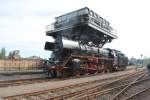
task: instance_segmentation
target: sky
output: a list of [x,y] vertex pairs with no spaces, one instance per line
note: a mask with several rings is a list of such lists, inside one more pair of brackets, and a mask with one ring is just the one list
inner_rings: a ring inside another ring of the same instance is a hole
[[50,52],[44,50],[44,46],[45,42],[48,38],[45,32],[45,26],[50,24],[54,21],[54,17],[73,11],[84,7],[88,7],[95,12],[105,19],[109,21],[111,25],[117,32],[118,39],[114,40],[110,43],[103,46],[119,50],[126,54],[130,59],[131,57],[140,58],[142,53],[144,57],[145,56],[150,57],[150,46],[148,45],[150,42],[150,30],[149,26],[150,22],[150,12],[149,14],[150,5],[149,7],[150,1],[148,0],[0,0],[0,48],[5,47],[8,53],[13,50],[20,50],[20,56],[27,57],[35,55],[44,58],[49,58]]

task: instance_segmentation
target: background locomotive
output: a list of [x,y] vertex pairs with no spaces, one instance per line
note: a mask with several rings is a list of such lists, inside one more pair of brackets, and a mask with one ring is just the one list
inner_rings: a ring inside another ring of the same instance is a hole
[[112,49],[106,48],[102,48],[104,44],[109,43],[114,39],[118,38],[117,37],[114,33],[114,29],[110,26],[110,23],[88,8],[86,7],[70,13],[66,14],[55,18],[55,23],[53,23],[51,27],[47,25],[46,35],[49,36],[53,37],[54,41],[52,42],[46,42],[45,46],[45,50],[49,50],[52,51],[51,56],[51,57],[47,63],[46,72],[52,77],[61,77],[63,76],[74,75],[91,74],[105,72],[112,72],[125,69],[128,63],[128,59],[124,54],[119,51]]

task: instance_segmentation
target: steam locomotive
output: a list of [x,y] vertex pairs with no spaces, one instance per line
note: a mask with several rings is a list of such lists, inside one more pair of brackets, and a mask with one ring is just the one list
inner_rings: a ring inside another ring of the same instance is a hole
[[80,46],[78,42],[71,41],[67,40],[63,40],[63,47],[59,47],[61,46],[56,43],[52,42],[46,42],[45,49],[47,49],[53,51],[47,65],[46,70],[48,74],[52,77],[58,77],[74,75],[94,74],[97,73],[114,72],[116,71],[125,70],[127,65],[128,65],[128,58],[120,51],[114,49],[104,48],[100,48],[85,46]]
[[93,74],[98,73],[113,72],[125,69],[128,63],[128,58],[120,51],[113,49],[106,48],[102,48],[104,44],[109,43],[113,40],[117,38],[116,34],[114,34],[114,30],[110,25],[110,23],[88,8],[86,7],[75,11],[71,12],[55,18],[55,22],[53,23],[51,27],[46,27],[46,35],[51,37],[55,40],[52,42],[46,42],[45,45],[45,50],[47,50],[52,51],[51,56],[49,60],[45,62],[45,72],[52,77],[63,77],[67,76],[76,75]]

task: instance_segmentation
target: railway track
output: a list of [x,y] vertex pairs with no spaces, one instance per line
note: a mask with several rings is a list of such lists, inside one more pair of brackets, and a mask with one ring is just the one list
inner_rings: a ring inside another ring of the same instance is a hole
[[28,84],[39,83],[51,81],[51,79],[45,78],[35,78],[33,79],[24,79],[14,80],[0,81],[0,88],[3,87],[13,86],[24,85]]
[[[93,74],[91,75],[85,75],[78,77],[75,76],[62,79],[56,78],[51,78],[47,77],[43,78],[39,78],[25,79],[12,80],[0,81],[0,89],[2,87],[15,86],[24,85],[28,84],[39,83],[51,81],[56,81],[70,79],[83,78],[93,76],[100,75],[102,74],[95,74],[97,75]],[[130,70],[132,70],[131,68]]]
[[150,78],[149,76],[145,76],[145,74],[143,74],[137,78],[133,79],[132,82],[123,84],[121,85],[117,84],[118,86],[110,88],[109,88],[95,92],[86,94],[86,95],[79,96],[77,97],[78,96],[68,99],[69,100],[132,100],[134,99],[132,98],[136,98],[133,100],[143,100],[144,99],[139,99],[139,98],[137,99],[138,94],[139,95],[146,93],[148,91],[149,93],[150,89]]
[[[121,80],[117,80],[113,82],[105,84],[104,85],[99,87],[99,85],[97,88],[97,86],[91,89],[90,88],[84,93],[82,93],[78,95],[71,97],[73,98],[66,99],[69,100],[85,100],[89,99],[87,100],[92,100],[100,96],[103,96],[98,100],[110,100],[111,97],[115,94],[117,94],[113,91],[116,90],[114,91],[119,91],[129,84],[131,82],[136,79],[137,79],[137,76],[139,75],[133,75],[133,76],[131,75],[130,77],[122,78]],[[110,96],[109,94],[111,93],[112,95]],[[104,98],[106,97],[109,99]]]
[[[26,85],[28,84],[39,83],[52,81],[56,81],[69,79],[73,79],[80,78],[78,77],[71,77],[63,79],[56,78],[52,78],[46,77],[44,78],[39,78],[25,79],[11,80],[0,81],[0,88],[3,87],[13,86]],[[92,76],[96,76],[94,75],[88,75],[86,76],[80,76],[81,79],[82,78]]]
[[136,93],[126,98],[125,100],[144,100],[142,99],[146,100],[149,100],[150,95],[149,97],[150,89],[150,87],[149,87],[145,89],[143,89],[143,90]]
[[144,91],[145,91],[150,88],[150,76],[149,75],[145,76],[146,75],[142,76],[141,75],[140,79],[138,79],[134,81],[129,84],[119,92],[113,97],[112,98],[111,100],[130,100],[128,99],[132,98],[132,96],[134,96]]
[[46,99],[53,100],[58,100],[67,99],[71,98],[71,99],[75,98],[79,98],[77,97],[81,95],[83,96],[84,95],[88,95],[88,93],[94,93],[101,90],[107,89],[113,87],[117,84],[121,84],[126,83],[126,84],[130,82],[138,76],[144,72],[140,72],[142,73],[137,73],[129,74],[129,75],[116,78],[116,77],[113,79],[101,80],[101,81],[99,80],[85,83],[73,85],[72,86],[68,86],[60,88],[47,90],[34,92],[30,93],[22,94],[13,96],[5,97],[3,98],[6,100],[13,100],[11,99],[18,100],[42,100],[40,99],[44,100],[48,100]]

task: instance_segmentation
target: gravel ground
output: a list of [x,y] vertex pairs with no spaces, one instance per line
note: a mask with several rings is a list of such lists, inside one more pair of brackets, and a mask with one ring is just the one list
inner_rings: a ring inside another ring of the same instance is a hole
[[0,88],[0,97],[2,97],[14,95],[25,93],[29,93],[32,92],[45,90],[50,89],[59,88],[64,86],[73,85],[86,82],[97,80],[102,80],[104,79],[116,77],[122,75],[127,75],[127,74],[135,72],[135,70],[130,70],[126,71],[122,71],[114,73],[111,73],[99,75],[88,77],[83,78],[71,79],[66,80],[54,81],[47,82],[41,83],[28,84],[28,85],[13,86],[4,88]]

